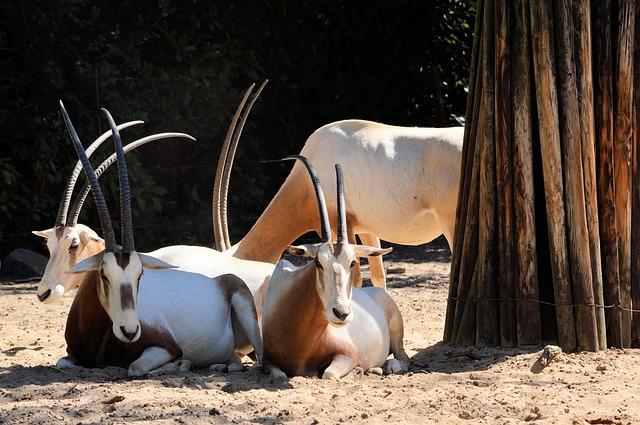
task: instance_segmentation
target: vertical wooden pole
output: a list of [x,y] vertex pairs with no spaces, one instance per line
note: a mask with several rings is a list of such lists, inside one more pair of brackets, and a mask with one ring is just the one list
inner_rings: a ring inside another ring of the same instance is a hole
[[511,5],[505,0],[496,0],[495,9],[495,68],[496,166],[498,237],[498,283],[500,303],[499,321],[500,325],[500,345],[504,347],[512,347],[517,344],[515,295],[514,286],[515,278],[513,248],[514,244],[513,177],[513,159],[511,117],[511,79],[510,50],[509,46]]
[[497,259],[496,210],[496,171],[495,148],[495,86],[494,63],[495,59],[494,38],[494,0],[486,0],[484,28],[492,30],[483,32],[483,50],[486,54],[483,64],[483,78],[485,82],[482,99],[486,113],[486,119],[482,127],[484,131],[480,134],[481,152],[479,220],[479,258],[483,259],[478,263],[477,294],[478,300],[476,312],[476,346],[493,346],[498,344],[500,340],[500,331],[498,313],[498,302],[490,300],[498,298],[497,277]]
[[[631,257],[632,307],[636,310],[640,310],[640,8],[636,2],[635,29],[634,74],[634,137],[634,156],[632,186],[632,227],[631,236],[632,250]],[[631,344],[633,348],[640,348],[640,312],[635,312],[632,317]]]
[[579,122],[582,151],[582,160],[584,180],[584,189],[590,253],[594,299],[596,306],[596,316],[599,350],[607,349],[603,285],[598,214],[595,145],[595,128],[593,102],[593,86],[591,45],[590,0],[577,0],[574,4],[574,24],[575,32],[576,74],[578,85],[578,98],[580,114]]
[[[618,255],[620,279],[620,300],[624,308],[631,308],[631,189],[631,167],[633,128],[633,66],[635,5],[633,0],[618,0],[617,37],[616,41],[615,110],[614,114],[615,120],[614,131],[615,197]],[[626,348],[631,342],[631,312],[622,310],[622,343]]]
[[[466,229],[467,212],[473,167],[473,163],[475,140],[475,129],[477,125],[477,117],[479,109],[480,97],[476,93],[482,86],[479,73],[477,72],[478,64],[481,22],[482,22],[481,14],[476,14],[469,82],[469,88],[466,106],[465,129],[462,155],[458,201],[456,213],[456,220],[450,277],[449,298],[447,306],[443,341],[452,342],[453,324],[457,300],[456,299],[458,290],[461,259],[460,251],[463,247],[463,243]],[[477,10],[482,10],[483,0],[478,0],[477,5]]]
[[513,143],[514,165],[513,169],[514,189],[516,280],[516,297],[520,300],[517,304],[517,345],[538,345],[541,338],[540,307],[535,301],[539,300],[538,285],[535,204],[534,195],[533,154],[532,148],[533,134],[533,108],[531,94],[531,56],[529,10],[529,0],[515,0],[512,30],[513,49],[511,74],[512,84]]
[[[612,70],[612,59],[611,19],[612,9],[610,0],[602,0],[591,4],[593,8],[593,35],[594,105],[596,136],[596,146],[598,157],[597,167],[598,203],[602,260],[603,287],[605,304],[610,305],[619,305],[619,268],[616,223],[616,209],[614,191],[613,93]],[[607,326],[607,341],[610,346],[622,347],[621,321],[620,308],[611,308],[605,311]]]
[[543,161],[543,175],[549,239],[549,250],[555,298],[559,345],[566,351],[573,351],[576,346],[576,337],[572,307],[572,296],[569,275],[565,229],[564,194],[560,139],[560,129],[558,119],[558,109],[556,88],[553,31],[550,0],[530,1],[532,45],[538,116],[538,125]]
[[596,352],[599,347],[597,335],[590,254],[585,202],[580,131],[580,120],[573,40],[574,30],[571,6],[568,0],[555,0],[554,5],[556,52],[558,71],[558,85],[560,142],[563,161],[562,170],[564,174],[564,201],[568,239],[568,254],[571,273],[572,298],[575,306],[574,311],[577,343],[580,348]]

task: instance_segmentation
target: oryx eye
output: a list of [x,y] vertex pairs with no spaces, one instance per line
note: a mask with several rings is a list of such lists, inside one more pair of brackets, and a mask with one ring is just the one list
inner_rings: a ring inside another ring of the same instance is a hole
[[317,259],[315,259],[315,263],[316,267],[322,270],[323,268],[323,267],[319,260]]
[[74,240],[69,248],[69,252],[71,253],[75,251],[78,247],[79,246],[78,242],[75,242]]
[[100,272],[100,276],[102,280],[108,282],[108,280],[103,270],[101,268]]
[[358,263],[356,260],[353,260],[350,265],[350,269],[351,268],[355,267]]

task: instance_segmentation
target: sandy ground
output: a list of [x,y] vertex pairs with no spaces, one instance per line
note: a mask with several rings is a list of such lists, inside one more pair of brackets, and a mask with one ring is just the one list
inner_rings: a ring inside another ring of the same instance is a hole
[[295,378],[283,383],[274,383],[256,367],[244,373],[224,374],[199,370],[181,374],[145,379],[128,379],[124,369],[110,368],[68,372],[54,369],[55,361],[65,354],[64,325],[71,298],[68,294],[63,303],[51,306],[38,305],[33,284],[0,284],[0,423],[256,423],[332,424],[358,422],[375,423],[461,423],[511,424],[524,422],[574,424],[640,424],[640,351],[611,350],[600,353],[564,354],[539,373],[530,371],[541,350],[462,349],[440,343],[443,327],[450,257],[441,241],[426,247],[397,249],[387,259],[387,267],[396,269],[396,274],[389,275],[390,292],[402,310],[405,322],[405,345],[413,358],[412,371],[404,376],[366,376],[354,381],[329,382],[314,378]]

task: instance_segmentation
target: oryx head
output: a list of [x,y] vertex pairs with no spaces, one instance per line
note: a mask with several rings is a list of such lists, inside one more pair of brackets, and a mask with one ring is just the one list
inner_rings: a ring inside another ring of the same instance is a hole
[[61,101],[60,103],[65,123],[90,185],[102,227],[105,245],[104,250],[81,261],[66,272],[71,274],[95,271],[98,275],[97,297],[113,323],[113,332],[118,339],[125,342],[136,342],[140,336],[140,324],[136,310],[136,302],[140,278],[143,272],[143,267],[159,269],[175,267],[158,259],[135,251],[130,200],[129,185],[124,152],[119,132],[110,114],[106,109],[102,109],[110,125],[114,142],[119,172],[121,211],[121,231],[122,247],[116,244],[115,234],[110,219],[105,200],[96,175],[91,165],[74,128]]
[[350,304],[354,282],[356,275],[354,269],[361,256],[378,256],[390,252],[391,248],[381,249],[368,246],[349,244],[347,238],[346,208],[345,204],[343,178],[341,166],[336,163],[338,233],[336,243],[332,241],[331,231],[326,204],[319,180],[312,166],[306,158],[296,154],[285,159],[297,159],[303,162],[311,177],[315,191],[320,213],[322,242],[297,246],[289,246],[288,250],[291,254],[306,256],[313,258],[316,271],[315,283],[317,292],[325,310],[326,317],[331,324],[341,326],[352,320],[353,316]]
[[[83,205],[90,190],[90,185],[86,181],[71,205],[71,196],[82,168],[82,163],[78,160],[71,174],[61,200],[54,228],[32,232],[36,235],[45,239],[49,253],[49,259],[37,291],[38,300],[45,303],[55,302],[67,291],[78,285],[82,281],[82,276],[64,273],[82,260],[99,252],[104,249],[104,240],[88,227],[78,223],[78,218]],[[180,138],[194,140],[191,136],[183,133],[159,133],[142,138],[128,144],[123,148],[126,153],[152,141],[163,140],[171,138]],[[94,141],[85,151],[88,158],[104,142],[112,135],[112,130],[108,130]],[[95,171],[98,178],[117,160],[115,152],[101,164]],[[132,121],[118,125],[116,129],[120,130],[143,123],[143,121]]]

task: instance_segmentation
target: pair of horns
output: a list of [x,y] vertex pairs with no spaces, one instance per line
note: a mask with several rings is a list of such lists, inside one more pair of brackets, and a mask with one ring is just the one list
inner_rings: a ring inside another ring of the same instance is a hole
[[[72,123],[61,100],[60,105],[64,120],[69,134],[91,187],[101,223],[106,250],[112,252],[117,249],[115,235],[102,190],[98,182],[98,178],[91,164]],[[119,173],[121,211],[121,230],[122,248],[124,252],[131,252],[135,250],[132,221],[128,176],[122,143],[118,129],[111,115],[106,109],[102,108],[111,128],[111,132],[114,142]]]
[[[215,175],[212,206],[213,226],[215,244],[215,248],[220,251],[228,250],[231,246],[231,243],[228,230],[227,203],[230,176],[239,140],[248,116],[255,102],[268,82],[268,80],[264,80],[254,95],[250,95],[255,87],[255,83],[250,86],[246,91],[239,105],[234,114],[226,135],[224,140]],[[249,101],[247,108],[244,109],[246,102]]]
[[[79,215],[86,199],[91,188],[90,184],[87,180],[71,205],[71,197],[83,166],[81,160],[78,160],[70,176],[61,200],[56,220],[55,227],[69,226],[73,226],[77,225]],[[138,139],[124,146],[124,150],[125,154],[142,146],[150,142],[164,140],[174,138],[180,138],[195,141],[193,137],[185,133],[169,132],[155,134]],[[87,157],[89,158],[97,148],[103,144],[112,134],[112,130],[110,129],[97,138],[85,151]],[[108,170],[117,160],[117,154],[114,153],[101,163],[99,167],[95,169],[96,178],[100,178],[102,174]],[[119,131],[135,125],[143,124],[145,122],[137,120],[128,122],[121,124],[116,127]]]
[[[321,236],[322,242],[332,242],[331,230],[326,202],[320,182],[315,170],[307,158],[301,155],[289,155],[282,160],[298,160],[302,162],[307,170],[311,179],[315,191],[316,199],[318,204],[321,223]],[[338,228],[337,243],[342,243],[347,241],[346,209],[344,194],[344,181],[342,169],[340,164],[335,164],[336,181]]]

